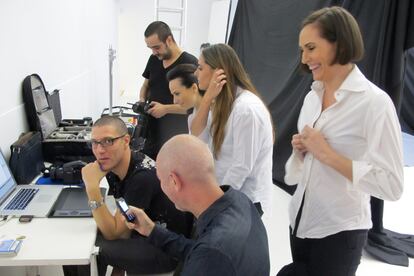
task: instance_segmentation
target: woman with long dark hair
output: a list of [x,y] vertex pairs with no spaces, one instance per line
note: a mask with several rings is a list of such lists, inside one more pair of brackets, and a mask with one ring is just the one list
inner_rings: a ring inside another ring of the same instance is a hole
[[215,158],[216,175],[221,185],[229,185],[245,193],[257,207],[260,213],[269,213],[271,204],[272,172],[272,158],[274,137],[272,123],[270,114],[242,65],[236,53],[230,46],[223,44],[214,44],[203,49],[199,59],[199,63],[196,73],[199,89],[206,92],[201,99],[190,128],[192,134],[198,136],[207,142]]

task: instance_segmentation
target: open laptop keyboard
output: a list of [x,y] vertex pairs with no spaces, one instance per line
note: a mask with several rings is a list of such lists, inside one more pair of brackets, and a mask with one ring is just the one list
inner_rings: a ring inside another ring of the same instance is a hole
[[40,189],[34,188],[23,188],[18,191],[18,192],[10,202],[9,202],[5,208],[7,210],[24,210],[39,190]]

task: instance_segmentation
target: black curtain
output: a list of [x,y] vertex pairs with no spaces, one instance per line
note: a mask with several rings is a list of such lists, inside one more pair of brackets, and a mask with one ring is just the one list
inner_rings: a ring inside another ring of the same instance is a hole
[[[229,44],[235,49],[257,88],[270,109],[276,128],[276,143],[274,148],[273,165],[273,179],[275,184],[289,193],[293,194],[295,187],[287,186],[283,180],[285,172],[284,167],[292,149],[290,143],[292,135],[297,132],[296,125],[298,116],[304,97],[310,89],[312,80],[311,75],[305,75],[299,72],[298,66],[300,62],[298,47],[298,38],[301,21],[312,11],[327,6],[337,5],[346,8],[357,20],[360,26],[364,40],[366,52],[364,59],[357,64],[365,76],[389,94],[398,110],[401,106],[404,65],[404,51],[414,46],[414,1],[408,0],[334,0],[328,1],[306,0],[239,0],[229,40]],[[372,212],[374,227],[372,233],[380,235],[370,235],[377,240],[371,243],[371,254],[387,262],[403,265],[409,265],[406,251],[395,258],[396,253],[392,251],[386,252],[384,257],[376,251],[384,252],[381,248],[384,244],[382,237],[389,239],[382,226],[383,201],[372,198]]]
[[406,68],[404,76],[404,84],[402,100],[400,116],[400,120],[403,131],[412,135],[414,135],[414,48],[410,48],[406,53],[405,57],[406,59]]
[[273,177],[274,183],[288,192],[292,195],[295,187],[288,186],[284,183],[285,163],[291,153],[292,148],[290,143],[291,137],[296,131],[296,124],[304,97],[309,90],[312,82],[312,76],[301,74],[298,67],[300,60],[298,46],[298,38],[301,22],[311,11],[323,6],[327,1],[307,1],[297,0],[275,1],[265,0],[239,0],[228,43],[235,49],[258,90],[267,104],[272,115],[276,131],[276,142],[273,154]]

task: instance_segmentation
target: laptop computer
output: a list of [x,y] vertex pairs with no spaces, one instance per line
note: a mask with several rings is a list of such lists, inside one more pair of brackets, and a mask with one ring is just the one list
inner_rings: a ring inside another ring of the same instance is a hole
[[0,151],[0,215],[16,215],[14,216],[31,215],[37,217],[47,217],[64,186],[62,185],[17,185],[17,184],[10,170],[2,152]]

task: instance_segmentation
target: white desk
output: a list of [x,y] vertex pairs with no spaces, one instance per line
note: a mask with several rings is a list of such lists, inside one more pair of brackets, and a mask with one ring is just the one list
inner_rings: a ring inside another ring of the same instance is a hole
[[91,260],[91,254],[93,253],[97,230],[97,228],[93,218],[35,218],[29,223],[20,223],[17,218],[13,218],[4,225],[0,227],[1,234],[22,235],[26,237],[18,254],[14,257],[0,257],[0,266],[27,266],[60,265],[74,265],[89,264]]
[[[34,218],[30,223],[20,223],[17,218],[13,218],[5,224],[0,227],[0,234],[25,236],[20,250],[17,255],[13,257],[0,257],[0,266],[22,266],[29,267],[50,266],[73,265],[80,265],[91,264],[91,275],[97,275],[97,269],[95,261],[95,241],[97,233],[97,227],[93,217],[89,218]],[[104,177],[100,186],[108,189],[108,183]],[[107,200],[108,204],[112,205],[111,200]],[[0,275],[2,274],[0,267]]]

